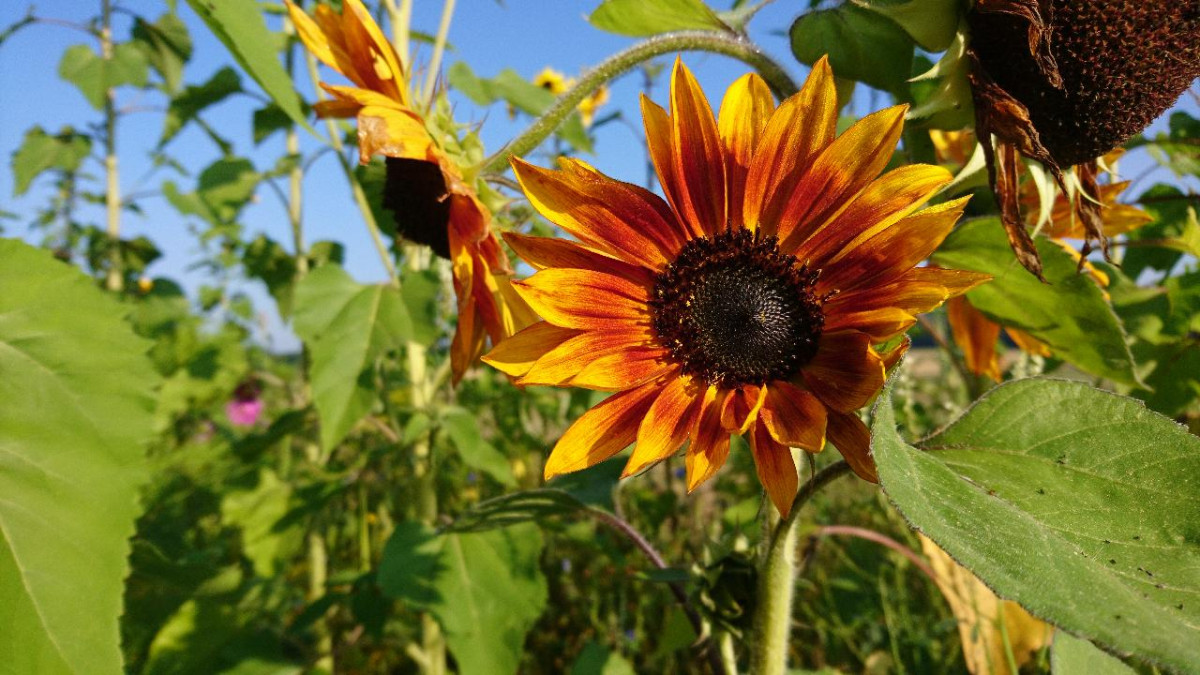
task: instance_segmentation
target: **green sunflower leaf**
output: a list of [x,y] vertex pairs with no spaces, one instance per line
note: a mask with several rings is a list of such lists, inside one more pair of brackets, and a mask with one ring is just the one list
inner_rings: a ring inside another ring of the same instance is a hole
[[1070,254],[1048,239],[1038,237],[1037,246],[1048,284],[1041,283],[1015,261],[999,220],[995,218],[982,218],[961,224],[950,234],[931,258],[935,264],[950,268],[970,270],[992,274],[993,280],[971,291],[966,296],[972,305],[996,322],[1025,331],[1048,345],[1054,354],[1084,371],[1129,386],[1144,386],[1137,375],[1122,325],[1099,285],[1089,275],[1078,270],[1078,263]]
[[160,148],[168,142],[189,122],[193,120],[206,108],[222,101],[232,95],[243,91],[240,78],[236,71],[229,67],[224,67],[216,72],[209,80],[200,85],[190,85],[171,100],[165,118],[163,132],[158,144]]
[[305,112],[292,80],[279,61],[276,48],[281,44],[279,37],[267,29],[258,3],[241,0],[188,0],[188,4],[227,48],[238,63],[262,88],[265,93],[298,125],[315,134],[305,117]]
[[310,372],[313,398],[321,424],[321,444],[327,451],[335,447],[358,421],[369,412],[377,397],[374,372],[376,359],[411,337],[411,322],[398,289],[387,285],[365,285],[357,283],[339,266],[328,263],[310,272],[295,288],[293,316],[295,330],[309,348],[311,356]]
[[628,36],[641,37],[679,30],[731,30],[717,14],[700,0],[605,0],[588,16],[588,21],[601,30]]
[[864,83],[872,87],[895,94],[902,99],[908,99],[908,80],[911,76],[914,51],[914,42],[901,26],[891,19],[868,9],[851,4],[845,4],[834,8],[809,12],[802,15],[794,22],[789,31],[792,52],[799,61],[811,66],[826,54],[835,76]]
[[135,18],[132,34],[135,43],[145,54],[149,63],[162,77],[165,88],[171,92],[177,91],[181,83],[183,66],[191,57],[193,46],[186,25],[174,13],[164,13],[155,23],[150,23],[139,17]]
[[521,660],[525,636],[545,608],[547,600],[547,585],[538,563],[543,544],[541,533],[534,524],[524,524],[483,532],[440,534],[419,523],[399,523],[384,549],[378,575],[379,585],[386,594],[434,614],[444,630],[449,648],[464,675],[479,673],[516,673]]
[[1134,675],[1135,671],[1115,657],[1106,653],[1087,641],[1061,631],[1054,638],[1051,650],[1051,667],[1054,675]]
[[925,534],[1004,598],[1014,600],[1039,617],[1112,651],[1187,671],[1200,662],[1200,518],[1200,440],[1170,419],[1146,409],[1140,402],[1069,381],[1030,378],[995,387],[949,427],[913,447],[898,436],[889,390],[879,399],[872,428],[872,450],[884,490],[911,525]]
[[145,480],[144,447],[153,434],[154,389],[158,379],[145,354],[150,344],[136,337],[122,318],[126,310],[81,272],[17,240],[0,240],[0,387],[0,585],[0,673],[122,673],[118,620],[123,610],[123,581],[128,573],[129,541],[139,511],[138,490]]

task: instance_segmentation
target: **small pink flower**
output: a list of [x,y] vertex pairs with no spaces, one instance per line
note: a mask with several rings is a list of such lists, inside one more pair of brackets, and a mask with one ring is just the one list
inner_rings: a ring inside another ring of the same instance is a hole
[[230,422],[235,426],[247,427],[255,425],[263,410],[263,403],[259,396],[259,385],[255,380],[251,379],[244,382],[235,390],[233,398],[226,406],[226,414]]

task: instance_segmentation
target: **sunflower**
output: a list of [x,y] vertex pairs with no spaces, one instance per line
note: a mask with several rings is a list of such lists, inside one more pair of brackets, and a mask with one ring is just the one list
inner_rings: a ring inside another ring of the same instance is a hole
[[559,96],[567,90],[572,83],[566,77],[563,73],[550,67],[546,67],[533,78],[533,84],[546,90],[555,96]]
[[1095,240],[1107,255],[1107,241],[1099,206],[1103,201],[1097,181],[1101,168],[1097,159],[1125,143],[1173,104],[1200,74],[1200,5],[1195,2],[1147,2],[1140,0],[977,0],[967,14],[971,37],[967,54],[978,138],[989,140],[983,144],[990,182],[1000,206],[1002,220],[1018,260],[1040,278],[1041,266],[1034,244],[1021,219],[1017,169],[1018,155],[1041,162],[1069,197],[1084,236],[1084,256]]
[[[727,91],[717,120],[690,71],[677,59],[673,71],[669,113],[643,96],[642,107],[649,148],[667,201],[645,189],[604,176],[581,160],[561,159],[561,171],[546,170],[514,158],[513,169],[532,206],[579,241],[508,234],[505,239],[538,272],[514,286],[543,319],[497,346],[483,359],[525,385],[572,386],[615,393],[580,417],[557,442],[545,465],[546,478],[592,466],[635,444],[623,474],[629,476],[670,457],[687,441],[686,468],[689,491],[711,477],[726,462],[732,434],[746,434],[765,491],[782,514],[789,511],[799,483],[791,446],[815,453],[831,441],[861,478],[878,480],[868,451],[869,431],[855,413],[882,389],[886,370],[908,346],[899,336],[924,312],[986,280],[985,274],[916,266],[940,243],[962,212],[965,198],[916,211],[952,177],[944,168],[906,165],[875,178],[890,160],[901,133],[905,105],[866,116],[838,137],[835,80],[825,59],[818,63],[801,91],[777,107],[763,79],[751,73],[739,79]],[[874,346],[890,341],[896,346],[882,352]]]
[[384,155],[387,172],[383,198],[384,207],[392,211],[401,236],[432,248],[437,255],[451,260],[458,307],[457,329],[451,345],[451,360],[455,383],[484,351],[487,336],[495,344],[535,320],[531,310],[512,289],[509,262],[490,226],[490,214],[454,161],[443,151],[415,107],[402,62],[360,0],[343,0],[340,16],[324,4],[318,4],[311,17],[287,0],[288,13],[303,44],[315,57],[350,80],[354,87],[321,82],[320,87],[334,98],[313,105],[319,118],[357,118],[360,162],[366,165],[374,155]]
[[[947,302],[947,318],[953,337],[962,352],[965,364],[970,371],[998,382],[1002,380],[996,344],[1001,328],[1019,349],[1027,353],[1044,357],[1053,355],[1049,346],[1024,331],[995,323],[972,305],[966,297],[956,297]],[[1043,235],[1049,238],[1077,260],[1082,268],[1104,289],[1110,284],[1108,276],[1085,259],[1065,239],[1084,239],[1088,233],[1078,217],[1072,196],[1059,193],[1049,212],[1049,220],[1040,230]],[[1097,185],[1101,231],[1106,238],[1130,232],[1153,221],[1153,216],[1134,206],[1116,201],[1130,181],[1113,181]],[[1036,216],[1040,199],[1034,181],[1026,181],[1021,189],[1021,202],[1026,208],[1026,228],[1037,229]],[[1111,167],[1124,152],[1119,150],[1106,155],[1101,164]]]

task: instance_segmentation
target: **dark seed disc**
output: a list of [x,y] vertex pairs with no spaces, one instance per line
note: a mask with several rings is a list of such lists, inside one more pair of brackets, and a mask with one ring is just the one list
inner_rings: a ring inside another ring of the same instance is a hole
[[1170,107],[1200,74],[1200,3],[1193,0],[1042,0],[1036,3],[1049,27],[1049,50],[1061,76],[1062,88],[1053,87],[1029,50],[1028,22],[1011,13],[978,11],[982,6],[1001,4],[979,2],[969,16],[972,48],[991,79],[1028,108],[1033,125],[1051,156],[1062,168],[1084,163],[1117,148]]
[[444,178],[440,168],[435,163],[419,160],[387,157],[386,162],[386,177],[382,203],[384,207],[392,212],[398,234],[405,239],[430,247],[436,254],[444,258],[450,258],[448,224],[450,203]]

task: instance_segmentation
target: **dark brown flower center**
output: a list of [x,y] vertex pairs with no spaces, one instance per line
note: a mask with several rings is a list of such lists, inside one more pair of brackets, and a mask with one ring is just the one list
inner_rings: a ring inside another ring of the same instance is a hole
[[673,263],[657,276],[652,304],[654,328],[663,344],[682,366],[684,372],[719,386],[730,388],[788,378],[813,358],[824,323],[821,300],[813,291],[819,271],[811,271],[794,256],[780,252],[776,237],[760,238],[744,228],[711,237],[698,238],[687,243]]

